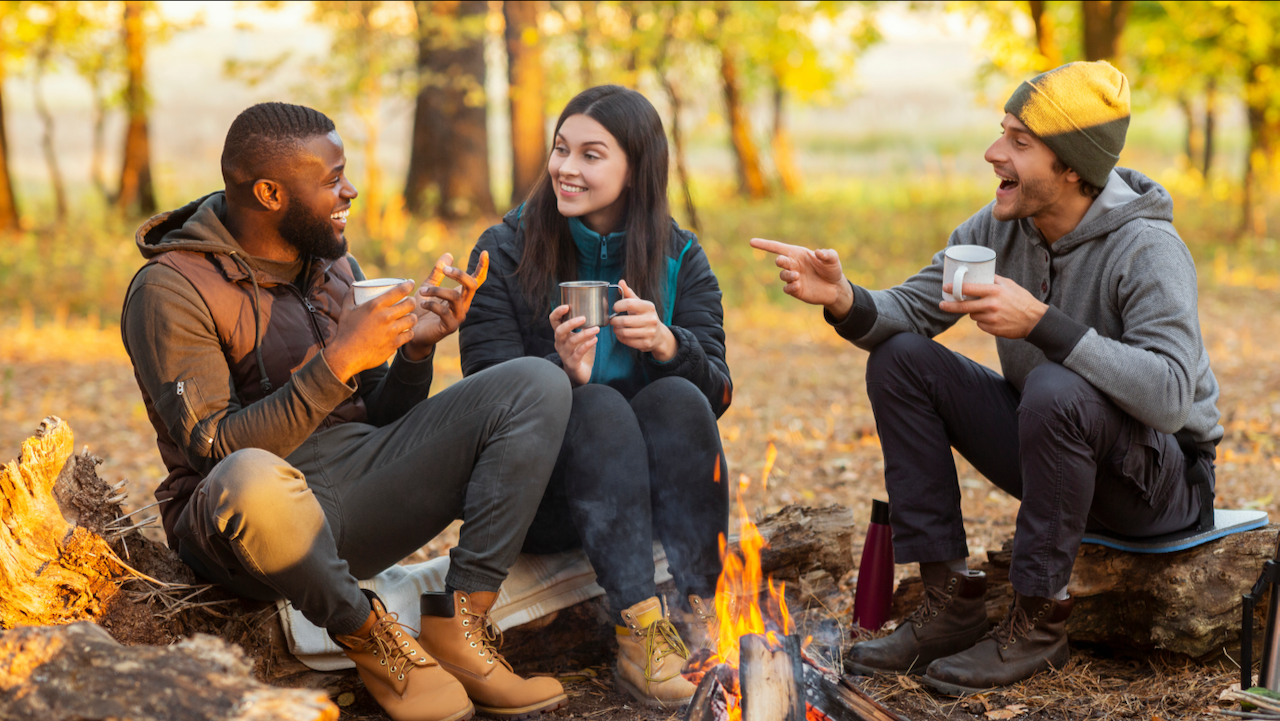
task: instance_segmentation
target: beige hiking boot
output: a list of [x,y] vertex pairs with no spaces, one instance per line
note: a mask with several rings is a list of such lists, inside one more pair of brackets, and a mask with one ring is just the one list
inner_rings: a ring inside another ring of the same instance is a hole
[[617,639],[619,646],[614,682],[640,702],[652,706],[678,706],[689,702],[696,688],[680,674],[691,653],[669,620],[664,606],[658,597],[652,597],[621,612],[624,624],[616,627]]
[[691,593],[687,598],[691,610],[687,612],[677,608],[675,614],[678,622],[684,626],[690,651],[696,651],[703,648],[716,651],[719,634],[719,623],[716,613],[714,597],[702,597]]
[[452,593],[430,593],[421,595],[421,645],[451,674],[460,682],[479,711],[487,715],[504,719],[526,719],[567,705],[567,697],[560,682],[550,677],[523,678],[513,672],[511,666],[500,654],[501,632],[490,621],[488,612],[498,594],[491,592],[469,593],[459,591]]
[[425,652],[413,637],[412,631],[398,622],[397,614],[387,612],[380,599],[366,591],[370,598],[372,610],[364,625],[354,633],[335,637],[346,656],[356,663],[358,674],[373,697],[394,721],[462,721],[473,716],[475,710],[462,685]]

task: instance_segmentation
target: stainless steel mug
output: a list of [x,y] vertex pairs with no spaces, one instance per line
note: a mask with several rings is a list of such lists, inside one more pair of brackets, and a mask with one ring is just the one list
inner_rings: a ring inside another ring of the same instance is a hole
[[560,283],[561,303],[570,307],[566,320],[581,316],[587,318],[582,328],[605,326],[609,324],[609,320],[618,314],[610,312],[609,291],[620,286],[602,281],[573,281]]

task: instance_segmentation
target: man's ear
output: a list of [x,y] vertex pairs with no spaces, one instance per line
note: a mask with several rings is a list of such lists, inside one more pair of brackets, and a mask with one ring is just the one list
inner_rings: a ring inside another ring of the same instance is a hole
[[269,211],[277,211],[282,209],[286,200],[287,192],[279,182],[267,179],[259,179],[254,182],[252,189],[255,200],[265,209]]

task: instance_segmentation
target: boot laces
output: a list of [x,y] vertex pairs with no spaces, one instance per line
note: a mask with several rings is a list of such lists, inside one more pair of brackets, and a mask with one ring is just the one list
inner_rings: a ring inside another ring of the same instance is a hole
[[476,630],[466,632],[465,637],[470,640],[474,637],[471,643],[471,647],[478,647],[478,656],[489,656],[488,663],[492,664],[495,660],[506,667],[508,671],[513,671],[511,664],[505,659],[499,651],[504,642],[503,633],[491,619],[487,613],[477,613],[464,607],[462,611],[473,620]]
[[676,669],[675,673],[660,679],[653,674],[664,658],[674,654],[687,659],[690,653],[673,624],[666,617],[653,622],[640,632],[644,638],[644,647],[647,659],[645,671],[646,681],[662,683],[680,674],[680,668]]
[[354,641],[355,650],[372,653],[375,657],[379,657],[382,665],[387,667],[388,677],[397,677],[403,681],[405,672],[418,661],[418,649],[411,649],[409,641],[411,629],[398,622],[398,613],[388,612],[378,618],[367,638],[345,637]]
[[925,586],[924,588],[924,598],[921,604],[907,617],[906,622],[914,623],[921,626],[934,618],[949,605],[953,597],[941,587]]
[[987,636],[993,639],[1003,648],[1016,642],[1018,638],[1026,636],[1034,627],[1034,623],[1020,606],[1015,604],[1011,607],[1009,612],[995,628],[988,632]]

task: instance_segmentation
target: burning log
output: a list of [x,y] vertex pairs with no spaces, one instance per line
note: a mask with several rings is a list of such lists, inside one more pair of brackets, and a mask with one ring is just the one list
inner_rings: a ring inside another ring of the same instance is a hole
[[[1226,649],[1234,656],[1239,644],[1241,595],[1250,589],[1263,563],[1273,556],[1280,524],[1272,524],[1264,528],[1239,533],[1183,551],[1163,554],[1141,554],[1124,552],[1097,545],[1081,546],[1068,588],[1076,603],[1066,626],[1071,641],[1106,645],[1140,651],[1161,649],[1199,658],[1214,656]],[[1014,594],[1008,580],[1012,551],[1012,537],[981,566],[988,578],[987,611],[993,623],[1003,617]],[[922,587],[919,577],[902,580],[894,597],[893,618],[901,619],[922,601]],[[1255,638],[1261,638],[1262,612],[1259,608]]]
[[796,635],[778,636],[774,634],[749,634],[740,639],[740,668],[739,675],[742,692],[742,721],[805,721],[805,695],[802,689],[803,677],[800,637]]

